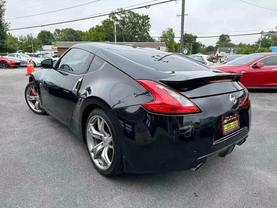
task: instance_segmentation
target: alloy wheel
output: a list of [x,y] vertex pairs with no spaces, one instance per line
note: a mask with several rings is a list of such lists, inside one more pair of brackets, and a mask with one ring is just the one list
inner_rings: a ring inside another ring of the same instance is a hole
[[98,115],[93,115],[89,120],[87,124],[86,137],[87,135],[87,144],[90,155],[94,163],[99,169],[103,170],[107,170],[111,165],[113,161],[114,153],[114,147],[112,133],[108,124],[103,117],[102,117]]
[[27,90],[26,93],[26,99],[28,103],[28,104],[32,110],[38,113],[42,113],[43,112],[40,105],[40,99],[39,94],[36,89],[34,85],[30,85]]

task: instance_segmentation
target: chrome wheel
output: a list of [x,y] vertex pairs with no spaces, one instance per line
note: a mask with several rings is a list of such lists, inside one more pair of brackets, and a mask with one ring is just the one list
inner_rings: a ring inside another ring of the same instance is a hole
[[31,85],[27,88],[26,93],[26,99],[29,106],[32,110],[38,113],[42,113],[44,111],[41,108],[40,103],[40,99],[39,94],[36,89],[35,86],[36,85]]
[[112,133],[108,124],[103,117],[102,117],[98,115],[93,115],[89,120],[87,124],[86,134],[87,142],[88,149],[91,157],[94,163],[99,169],[103,170],[107,170],[111,165],[113,161],[114,155],[114,147]]

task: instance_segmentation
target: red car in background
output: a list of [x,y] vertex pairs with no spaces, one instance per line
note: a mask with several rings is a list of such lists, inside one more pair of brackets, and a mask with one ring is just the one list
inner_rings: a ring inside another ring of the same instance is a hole
[[5,57],[0,57],[0,68],[15,68],[19,66],[20,66],[20,61],[13,59]]
[[241,57],[227,63],[219,66],[214,66],[218,69],[225,72],[240,74],[242,75],[241,79],[241,83],[248,88],[277,88],[277,53],[255,53],[257,54],[252,54]]

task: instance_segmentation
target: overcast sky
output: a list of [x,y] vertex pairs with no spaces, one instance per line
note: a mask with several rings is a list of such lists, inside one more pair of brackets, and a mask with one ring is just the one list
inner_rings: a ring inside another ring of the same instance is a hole
[[[217,35],[223,33],[242,33],[255,32],[263,30],[267,31],[277,27],[277,0],[186,0],[185,32],[200,35]],[[112,11],[118,8],[124,8],[150,1],[151,0],[100,0],[89,5],[55,13],[21,19],[12,19],[8,20],[11,28],[23,27],[85,17],[99,13]],[[176,36],[180,36],[180,17],[181,5],[180,0],[177,1],[151,7],[147,9],[135,10],[137,12],[149,15],[151,20],[151,27],[150,34],[154,36],[160,36],[164,29],[170,27],[174,28]],[[6,0],[6,18],[10,18],[45,12],[72,6],[88,2],[91,0],[31,0]],[[53,31],[56,28],[62,28],[71,27],[75,29],[86,30],[100,23],[106,17],[102,18],[93,19],[72,23],[47,27],[15,31],[11,32],[16,36],[30,34],[36,35],[41,29]],[[231,38],[234,43],[244,42],[247,43],[253,43],[257,40],[258,36],[248,36],[246,37],[233,37]],[[205,44],[215,44],[217,37],[210,39],[198,39]],[[251,2],[265,8],[256,7],[245,3],[244,1]]]

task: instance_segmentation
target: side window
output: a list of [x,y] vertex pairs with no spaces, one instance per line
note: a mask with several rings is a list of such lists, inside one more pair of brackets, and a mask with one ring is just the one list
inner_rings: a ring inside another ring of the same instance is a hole
[[59,64],[58,68],[61,70],[69,72],[76,74],[82,74],[86,72],[93,57],[94,56],[90,53],[81,49],[73,48],[65,54],[60,61]]
[[96,56],[95,56],[92,62],[90,67],[89,72],[92,72],[100,69],[106,62],[102,59]]
[[277,66],[277,56],[273,56],[266,58],[260,61],[260,62],[264,63],[265,66]]

